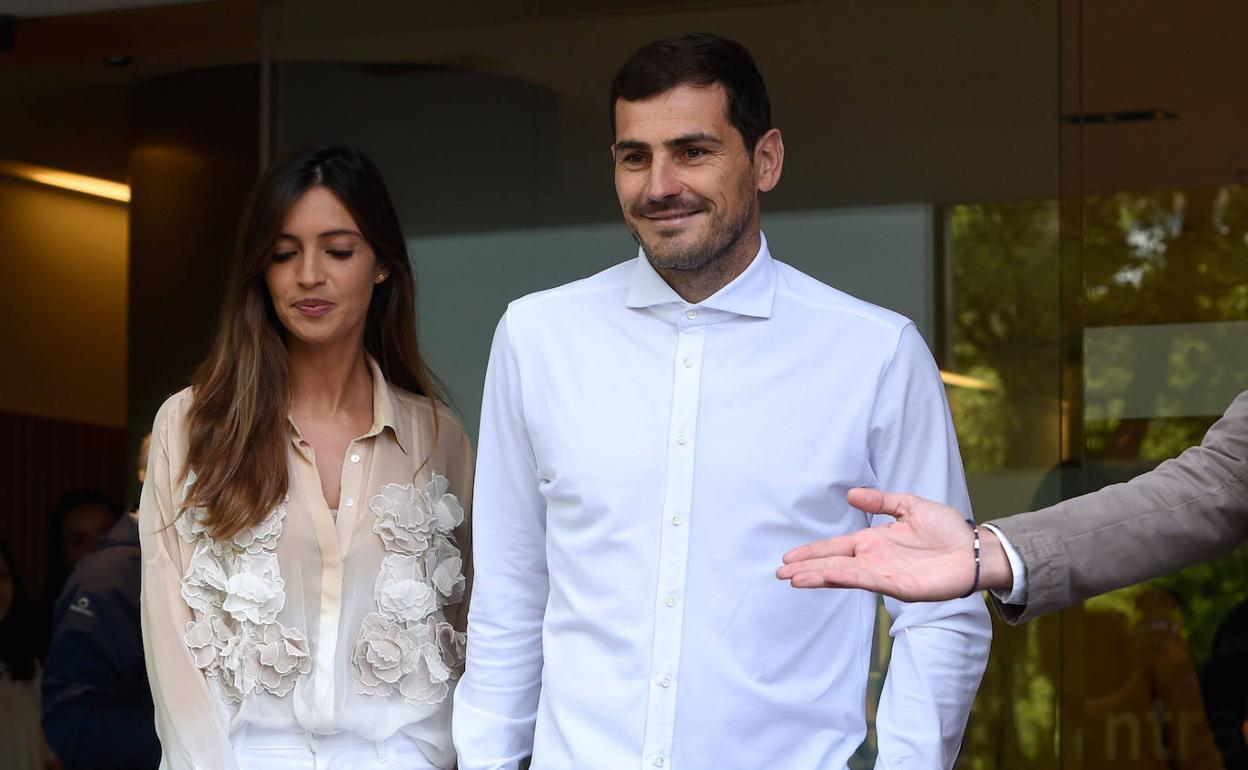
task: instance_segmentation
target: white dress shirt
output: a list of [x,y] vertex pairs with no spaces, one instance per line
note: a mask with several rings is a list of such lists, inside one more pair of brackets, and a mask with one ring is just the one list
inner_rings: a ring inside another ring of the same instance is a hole
[[338,517],[334,520],[324,496],[313,450],[291,422],[288,452],[288,496],[262,523],[228,541],[215,541],[203,530],[200,508],[178,515],[186,496],[187,414],[194,398],[189,388],[169,398],[156,416],[139,520],[143,564],[141,613],[144,645],[164,770],[237,770],[236,742],[247,743],[258,730],[303,736],[314,753],[319,742],[358,739],[383,744],[400,735],[415,743],[426,760],[409,768],[451,768],[455,759],[450,733],[451,697],[463,651],[463,561],[467,558],[473,458],[467,438],[450,412],[441,407],[436,442],[431,401],[389,385],[374,361],[368,359],[373,379],[373,424],[365,434],[351,442],[343,459]]
[[[845,295],[771,258],[765,242],[748,269],[715,295],[694,306],[679,298],[642,256],[589,278],[511,302],[496,332],[486,380],[474,507],[475,582],[469,620],[468,665],[456,694],[454,732],[461,770],[513,770],[531,751],[533,770],[759,770],[840,770],[862,740],[877,596],[861,591],[800,591],[773,577],[783,553],[796,545],[873,524],[844,500],[853,485],[906,489],[968,510],[962,467],[938,371],[914,326],[901,316]],[[991,625],[981,596],[948,602],[910,605],[886,599],[894,645],[878,717],[880,768],[951,767],[987,656]]]

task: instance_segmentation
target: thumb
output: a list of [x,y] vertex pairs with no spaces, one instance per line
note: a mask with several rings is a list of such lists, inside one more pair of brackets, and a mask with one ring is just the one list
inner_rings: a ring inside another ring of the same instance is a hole
[[907,516],[910,512],[909,504],[913,497],[909,495],[886,492],[876,489],[859,487],[850,489],[847,494],[847,501],[855,507],[869,514],[886,514],[900,520]]

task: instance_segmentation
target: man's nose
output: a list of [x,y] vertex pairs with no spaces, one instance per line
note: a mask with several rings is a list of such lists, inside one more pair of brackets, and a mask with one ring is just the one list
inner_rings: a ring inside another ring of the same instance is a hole
[[658,200],[678,196],[683,190],[678,171],[674,163],[667,159],[657,156],[650,166],[645,193],[650,200]]

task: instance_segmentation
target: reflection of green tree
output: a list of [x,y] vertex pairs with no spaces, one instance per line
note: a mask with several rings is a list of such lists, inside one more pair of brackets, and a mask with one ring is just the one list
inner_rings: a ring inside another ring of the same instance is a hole
[[[951,389],[950,400],[966,466],[971,471],[1053,466],[1057,460],[1060,322],[1058,208],[1053,202],[957,207],[949,210],[950,253],[953,271],[951,368],[995,385],[999,390]],[[1085,203],[1084,254],[1084,323],[1089,327],[1237,321],[1248,319],[1248,188],[1229,188],[1114,194],[1089,197]],[[1043,632],[999,628],[989,671],[977,702],[959,767],[980,770],[1056,766],[1053,682],[1057,680],[1057,631]],[[1137,472],[1198,442],[1214,417],[1200,416],[1127,420],[1111,401],[1108,413],[1084,415],[1084,461],[1124,461]],[[1248,553],[1211,563],[1151,583],[1176,597],[1196,665],[1204,667],[1218,623],[1248,594]],[[1133,364],[1130,349],[1105,351],[1118,365],[1102,366],[1084,383],[1089,392],[1130,393],[1133,400],[1154,405],[1156,413],[1178,413],[1169,402],[1219,376],[1227,376],[1200,342],[1176,342],[1164,377]],[[1106,609],[1117,603],[1130,613],[1130,591],[1099,600]],[[1248,383],[1227,383],[1221,389],[1235,391]]]
[[1004,467],[1044,466],[1052,463],[1057,432],[1056,405],[1059,359],[1058,209],[1054,203],[956,206],[949,213],[954,284],[952,366],[956,371],[988,381],[1001,390],[994,391],[955,389],[950,396],[967,470],[989,470]]
[[[1085,314],[1088,327],[1237,321],[1248,318],[1248,188],[1235,187],[1097,195],[1087,198],[1084,263],[1086,279]],[[1179,341],[1169,352],[1170,361],[1165,378],[1132,364],[1136,353],[1125,336],[1116,343],[1120,349],[1101,351],[1104,358],[1116,364],[1097,366],[1099,373],[1087,381],[1088,392],[1129,395],[1133,402],[1153,404],[1155,413],[1172,412],[1173,400],[1211,383],[1232,392],[1248,384],[1214,380],[1237,376],[1234,367],[1220,367],[1206,343],[1196,340]],[[1121,420],[1117,401],[1110,399],[1107,413],[1089,412],[1084,428],[1089,458],[1127,458],[1160,461],[1199,441],[1210,420],[1188,419]]]

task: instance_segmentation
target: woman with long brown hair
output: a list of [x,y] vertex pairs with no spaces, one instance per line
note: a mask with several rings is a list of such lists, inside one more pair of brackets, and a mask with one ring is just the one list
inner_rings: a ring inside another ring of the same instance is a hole
[[468,439],[452,415],[440,404],[434,378],[422,358],[416,335],[415,282],[397,217],[377,168],[357,149],[335,145],[306,148],[279,160],[258,182],[243,218],[219,333],[191,386],[168,399],[156,417],[140,515],[143,560],[142,608],[144,639],[165,768],[450,768],[455,762],[450,731],[451,694],[463,665],[472,457]]

